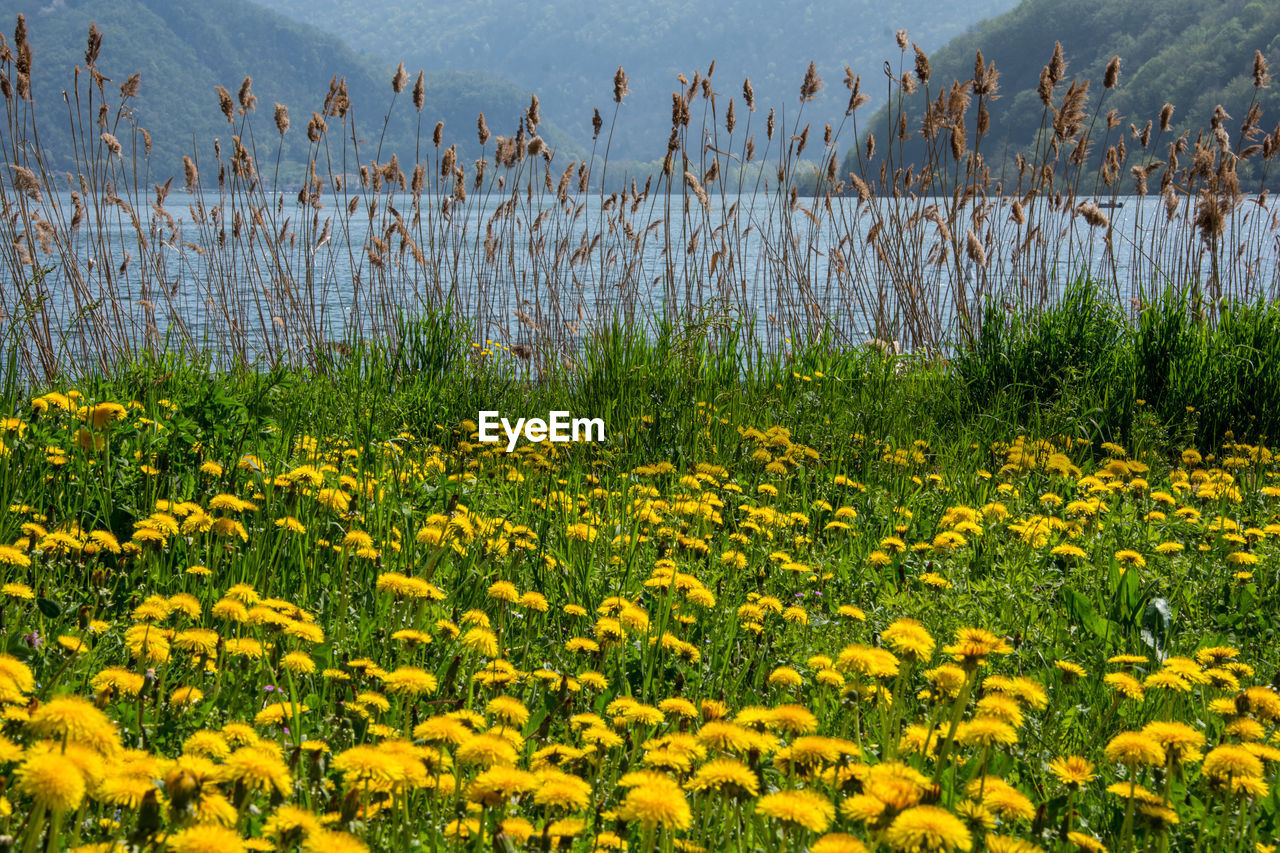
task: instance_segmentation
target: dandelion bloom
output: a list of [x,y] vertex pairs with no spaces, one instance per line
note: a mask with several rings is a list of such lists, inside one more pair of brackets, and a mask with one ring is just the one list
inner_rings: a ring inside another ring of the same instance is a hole
[[1083,678],[1087,677],[1087,671],[1080,665],[1070,661],[1058,659],[1054,661],[1054,666],[1068,678]]
[[997,744],[1011,745],[1017,742],[1017,732],[1013,727],[1003,720],[990,716],[978,716],[963,725],[955,736],[958,741],[968,746],[990,747]]
[[1126,673],[1110,673],[1104,677],[1104,682],[1122,696],[1141,701],[1144,695],[1144,689],[1141,682]]
[[461,744],[456,750],[455,757],[461,765],[477,765],[487,767],[497,765],[513,765],[517,757],[517,750],[510,742],[496,735],[484,734],[472,737]]
[[417,667],[400,667],[382,676],[382,681],[387,693],[394,695],[417,696],[436,692],[438,684],[435,676]]
[[811,733],[818,729],[818,718],[804,706],[793,704],[783,704],[769,711],[768,722],[769,728],[778,729],[795,735]]
[[249,790],[269,791],[283,795],[289,794],[292,784],[292,778],[288,767],[280,757],[266,749],[255,746],[248,746],[237,750],[229,756],[222,768],[225,779],[242,785]]
[[83,801],[86,790],[85,780],[79,769],[56,752],[44,752],[27,757],[19,767],[16,774],[17,778],[16,789],[32,798],[36,803],[52,812],[61,813],[72,811]]
[[1205,744],[1206,739],[1204,734],[1185,723],[1174,721],[1153,721],[1142,728],[1141,732],[1154,738],[1166,752],[1168,760],[1172,762],[1198,761],[1202,755],[1199,748]]
[[533,795],[534,803],[550,809],[560,809],[566,811],[579,811],[588,807],[591,799],[591,785],[579,777],[557,770],[547,770],[538,775],[538,785]]
[[[21,568],[31,567],[31,559],[20,550],[10,545],[0,545],[0,564],[9,565]],[[6,594],[13,595],[9,590],[10,586],[15,592],[26,585],[16,584],[6,585]],[[14,597],[28,598],[35,597],[32,595],[18,595]],[[29,591],[29,587],[25,588]]]
[[292,846],[291,840],[300,839],[304,841],[323,830],[319,817],[306,809],[286,804],[279,806],[271,817],[262,826],[262,837],[274,840],[281,846]]
[[1083,757],[1075,755],[1056,758],[1048,764],[1048,768],[1059,780],[1062,784],[1075,788],[1093,781],[1096,777],[1093,765]]
[[1007,642],[988,631],[978,628],[962,628],[957,631],[955,643],[944,647],[943,651],[953,656],[954,660],[962,666],[971,669],[980,665],[990,654],[1010,654],[1013,649]]
[[1067,840],[1078,849],[1092,853],[1106,853],[1107,849],[1103,843],[1094,837],[1078,831],[1072,831],[1067,834]]
[[815,791],[803,789],[779,791],[762,797],[756,802],[755,811],[789,825],[802,827],[814,832],[823,832],[828,828],[835,815],[834,805],[827,797]]
[[647,830],[655,828],[682,830],[688,828],[692,821],[692,814],[684,793],[674,781],[661,777],[664,781],[655,778],[628,791],[617,812],[619,818],[640,823]]
[[1148,734],[1130,731],[1121,733],[1112,738],[1106,747],[1105,754],[1109,761],[1126,764],[1131,767],[1139,765],[1150,765],[1155,766],[1164,764],[1166,759],[1165,750],[1155,738]]
[[522,702],[514,697],[508,696],[497,696],[487,703],[485,710],[507,724],[514,726],[523,726],[529,719],[530,713]]
[[518,795],[533,792],[538,786],[538,780],[534,773],[509,766],[496,765],[488,768],[479,774],[469,785],[466,793],[469,800],[491,807],[500,805]]
[[899,619],[887,627],[882,633],[881,638],[896,653],[904,657],[918,661],[928,660],[932,655],[937,643],[922,624],[912,619]]
[[202,824],[184,829],[168,836],[165,840],[166,849],[175,853],[241,853],[245,848],[244,842],[236,831],[225,827],[209,824]]
[[770,673],[767,679],[767,683],[771,686],[786,688],[796,688],[802,686],[803,682],[802,676],[792,667],[783,666],[775,669]]
[[102,712],[86,699],[76,696],[62,696],[53,699],[42,705],[32,715],[26,727],[36,735],[57,741],[66,741],[84,745],[104,755],[114,755],[121,747],[118,733],[115,726]]
[[969,831],[960,819],[944,809],[934,806],[923,805],[910,808],[898,815],[885,833],[885,839],[892,849],[904,851],[926,851],[971,850],[972,839]]
[[1235,777],[1260,778],[1264,775],[1262,761],[1246,747],[1233,744],[1224,744],[1213,749],[1205,756],[1202,767],[1202,772],[1204,776],[1219,782],[1226,781]]
[[736,798],[754,797],[758,794],[759,786],[758,776],[747,766],[737,759],[725,757],[710,760],[700,767],[686,784],[687,789],[694,791],[717,791]]
[[1132,566],[1138,568],[1143,568],[1146,564],[1145,560],[1139,552],[1129,549],[1123,549],[1116,552],[1114,556],[1116,560],[1121,566],[1126,567]]
[[865,853],[866,849],[865,845],[852,835],[837,832],[826,834],[817,839],[810,848],[811,853]]

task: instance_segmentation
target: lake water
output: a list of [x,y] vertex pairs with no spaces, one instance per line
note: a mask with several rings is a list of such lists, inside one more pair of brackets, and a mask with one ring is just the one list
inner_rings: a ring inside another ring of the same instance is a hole
[[[1016,223],[1010,199],[968,204],[957,213],[948,198],[876,201],[799,199],[796,206],[773,194],[711,196],[706,207],[680,191],[624,201],[533,193],[474,195],[461,205],[425,196],[416,213],[409,194],[360,196],[347,216],[347,200],[330,197],[318,212],[288,196],[239,198],[172,193],[161,213],[142,202],[86,211],[85,223],[44,253],[31,238],[37,263],[51,271],[35,285],[14,280],[0,294],[6,324],[42,311],[47,327],[64,330],[64,350],[74,362],[90,361],[106,335],[116,346],[133,347],[164,338],[239,358],[301,352],[359,332],[386,333],[397,316],[450,302],[472,322],[476,339],[572,347],[595,326],[615,315],[637,322],[693,315],[753,318],[756,335],[767,348],[826,327],[856,344],[873,337],[899,340],[906,349],[944,348],[954,339],[959,314],[974,318],[988,299],[1008,311],[1050,303],[1072,278],[1089,271],[1126,310],[1172,283],[1202,282],[1208,295],[1252,299],[1277,297],[1277,216],[1269,202],[1246,198],[1229,217],[1216,245],[1200,237],[1186,202],[1171,220],[1160,197],[1125,197],[1104,212],[1110,223],[1092,226],[1081,216],[1038,199]],[[68,196],[45,200],[39,214],[64,230],[74,213]]]

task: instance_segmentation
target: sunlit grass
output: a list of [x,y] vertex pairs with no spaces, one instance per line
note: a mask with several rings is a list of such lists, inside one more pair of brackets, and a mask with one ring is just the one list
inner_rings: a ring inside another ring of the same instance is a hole
[[[393,393],[357,353],[329,379],[276,374],[211,377],[199,368],[138,368],[127,382],[19,396],[3,426],[0,539],[4,657],[0,658],[5,830],[25,849],[122,844],[169,850],[522,849],[838,850],[1182,848],[1205,836],[1242,850],[1271,837],[1280,697],[1274,692],[1277,462],[1261,444],[1169,448],[1142,434],[1143,450],[1062,433],[1057,421],[1024,435],[996,409],[973,421],[938,399],[947,375],[866,354],[797,354],[751,376],[677,367],[692,351],[677,338],[674,362],[639,353],[616,377],[632,393],[612,410],[605,445],[523,445],[512,455],[476,440],[472,394],[529,416],[544,402],[583,406],[591,386],[522,383],[510,355],[453,369],[447,379],[400,378]],[[650,395],[659,384],[688,402],[668,407]]]

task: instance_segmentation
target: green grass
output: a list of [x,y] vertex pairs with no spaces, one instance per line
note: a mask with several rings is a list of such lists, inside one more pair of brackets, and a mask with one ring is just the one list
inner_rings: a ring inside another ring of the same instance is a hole
[[[229,832],[287,850],[365,844],[371,849],[504,849],[568,816],[584,820],[574,850],[622,837],[636,849],[793,850],[818,843],[821,828],[902,850],[912,802],[926,799],[959,816],[974,847],[1009,835],[1050,850],[1076,830],[1118,849],[1193,849],[1207,835],[1241,850],[1274,834],[1278,809],[1271,794],[1228,795],[1213,768],[1243,742],[1274,737],[1280,702],[1266,685],[1277,673],[1277,464],[1262,444],[1225,438],[1264,432],[1271,413],[1250,408],[1274,379],[1271,307],[1232,308],[1210,329],[1166,301],[1129,326],[1084,284],[1044,316],[989,322],[976,346],[945,363],[840,348],[823,335],[771,353],[744,347],[741,331],[692,321],[640,336],[619,323],[541,373],[498,345],[472,341],[450,315],[403,320],[394,341],[334,347],[314,371],[214,371],[208,362],[161,354],[57,393],[9,386],[0,489],[0,583],[4,587],[0,703],[7,705],[0,761],[17,781],[0,828],[31,848],[123,839],[152,850],[218,840],[201,822],[225,795]],[[738,752],[761,797],[665,788],[651,778],[640,786],[677,810],[670,823],[646,828],[625,775],[648,765],[689,786],[716,751],[689,739],[706,721],[679,722],[677,697],[712,717],[718,701],[745,723],[760,712],[776,740]],[[607,421],[602,445],[523,445],[513,454],[475,440],[474,419],[487,408],[522,417],[559,409]],[[503,695],[518,701],[516,768],[483,774],[460,745],[431,740],[441,715],[473,711],[496,725]],[[542,747],[584,745],[578,713],[613,717],[618,744],[567,758],[564,768],[590,786],[590,801],[560,810],[536,805]],[[1184,722],[1211,758],[1125,768],[1106,745],[1154,722]],[[911,796],[872,821],[857,818],[857,795],[893,798],[866,774],[898,760]],[[1180,824],[1129,808],[1105,786],[1135,781],[1167,798]],[[805,805],[814,830],[777,817],[767,792],[813,791],[831,810]],[[67,728],[56,720],[67,694],[91,695],[112,723]],[[79,772],[89,792],[61,814],[38,779]],[[1069,754],[1090,761],[1099,778],[1074,792],[1048,766]],[[941,648],[969,626],[992,632],[983,663]],[[62,737],[80,769],[42,764],[40,738]],[[241,760],[288,774],[277,790],[254,791]],[[182,769],[211,747],[212,776],[192,795]],[[846,751],[800,771],[778,747]],[[361,755],[386,779],[418,779],[391,790],[352,769]],[[1128,698],[1104,675],[1130,672],[1146,699]],[[122,402],[122,417],[94,427],[91,405]],[[485,793],[497,774],[526,789],[522,796]],[[1258,784],[1275,786],[1275,764],[1266,752]],[[303,824],[285,836],[272,828],[284,815]],[[421,694],[401,692],[396,677],[420,679]],[[303,754],[303,741],[323,741],[329,753]],[[177,699],[183,687],[201,692],[190,708]],[[666,701],[665,723],[643,717]],[[972,819],[979,799],[994,823]],[[609,643],[614,616],[627,636]],[[601,643],[575,652],[575,636]],[[811,724],[825,741],[802,741]],[[982,746],[983,724],[1000,740]],[[1074,678],[1056,660],[1084,667]]]

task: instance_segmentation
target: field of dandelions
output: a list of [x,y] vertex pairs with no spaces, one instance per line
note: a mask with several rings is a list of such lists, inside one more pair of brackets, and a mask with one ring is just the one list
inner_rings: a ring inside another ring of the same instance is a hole
[[[361,435],[361,413],[342,431],[311,431],[331,418],[278,420],[261,400],[216,430],[204,399],[112,397],[70,389],[33,396],[1,424],[0,609],[1,829],[15,849],[223,851],[242,850],[933,850],[1272,849],[1280,743],[1275,634],[1280,463],[1265,446],[1228,442],[1213,453],[1186,447],[1176,459],[1073,439],[1020,437],[941,452],[924,437],[895,444],[810,423],[804,434],[704,400],[686,426],[690,452],[651,455],[644,441],[661,412],[612,427],[630,436],[605,445],[522,444],[513,454],[477,441],[474,420]],[[792,378],[788,408],[810,391],[834,400],[846,378],[817,372]]]
[[[670,147],[649,182],[606,195],[603,158],[558,166],[539,135],[536,97],[514,133],[494,140],[480,116],[481,160],[464,166],[437,125],[424,162],[361,164],[359,180],[323,171],[358,135],[339,79],[306,127],[311,166],[296,200],[276,191],[248,146],[252,81],[216,94],[235,144],[185,168],[188,209],[175,217],[135,154],[151,141],[129,111],[136,75],[113,102],[95,65],[103,34],[91,30],[72,131],[87,140],[65,191],[40,146],[15,142],[34,125],[31,46],[24,19],[0,50],[4,286],[0,295],[0,850],[174,853],[404,851],[1132,851],[1273,852],[1280,828],[1280,464],[1265,438],[1280,431],[1280,313],[1264,271],[1278,225],[1265,194],[1247,199],[1237,174],[1280,152],[1254,104],[1234,141],[1216,112],[1209,136],[1165,139],[1171,107],[1127,138],[1100,105],[1120,74],[1113,61],[1091,117],[1086,84],[1067,83],[1060,48],[1041,74],[1045,143],[1003,190],[977,151],[998,86],[994,65],[931,99],[929,60],[900,33],[899,100],[923,90],[927,168],[884,170],[871,140],[859,145],[861,172],[838,175],[840,127],[827,126],[807,197],[797,183],[809,129],[757,118],[749,80],[736,113],[701,75],[679,78]],[[604,443],[499,445],[478,441],[479,411],[529,418],[557,408],[606,421]],[[1099,140],[1096,185],[1141,198],[1159,174],[1160,213],[1123,236],[1096,200],[1075,195]],[[352,278],[343,327],[331,325],[327,243],[344,240]],[[711,202],[735,184],[758,192],[741,210]],[[498,204],[479,229],[462,223],[475,199]],[[1128,241],[1136,259],[1121,281],[1112,247]],[[1088,260],[1065,293],[1050,270]],[[802,108],[823,84],[812,65],[800,91]],[[866,98],[849,72],[849,123]],[[274,119],[283,152],[289,111],[277,104]],[[1252,68],[1255,92],[1269,80],[1261,52]],[[629,89],[621,68],[612,87],[616,111]]]

